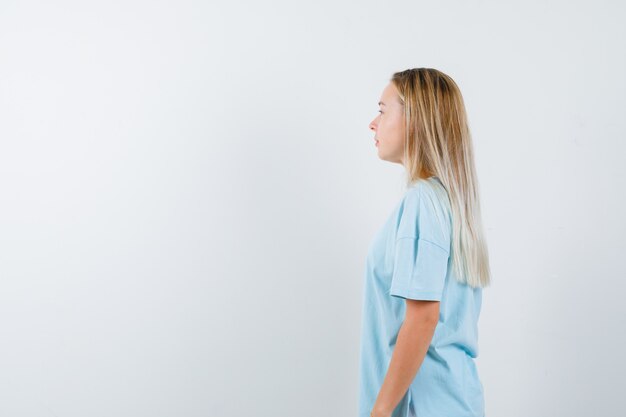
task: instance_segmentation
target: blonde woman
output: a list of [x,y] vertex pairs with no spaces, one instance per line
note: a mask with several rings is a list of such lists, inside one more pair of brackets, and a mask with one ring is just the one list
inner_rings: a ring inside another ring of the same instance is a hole
[[362,316],[360,360],[359,417],[485,417],[483,387],[474,360],[478,354],[478,324],[483,288],[491,284],[487,246],[483,233],[471,138],[462,96],[457,84],[447,75],[432,68],[417,68],[395,73],[381,95],[379,115],[370,123],[380,159],[405,166],[407,190],[370,244],[366,261]]

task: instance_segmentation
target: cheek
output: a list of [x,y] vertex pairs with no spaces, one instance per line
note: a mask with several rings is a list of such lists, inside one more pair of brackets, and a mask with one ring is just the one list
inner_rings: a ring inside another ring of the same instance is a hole
[[404,138],[404,132],[401,120],[395,120],[392,126],[390,126],[388,130],[394,142],[399,143],[403,142]]
[[402,145],[404,141],[404,136],[403,121],[400,117],[390,118],[380,120],[378,126],[378,131],[382,139],[386,142],[392,144],[398,145]]

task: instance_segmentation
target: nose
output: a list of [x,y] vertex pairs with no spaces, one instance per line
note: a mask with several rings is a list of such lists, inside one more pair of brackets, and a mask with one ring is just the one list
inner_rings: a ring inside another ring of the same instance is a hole
[[372,121],[371,123],[370,121],[369,127],[371,130],[376,131],[376,125],[374,121]]

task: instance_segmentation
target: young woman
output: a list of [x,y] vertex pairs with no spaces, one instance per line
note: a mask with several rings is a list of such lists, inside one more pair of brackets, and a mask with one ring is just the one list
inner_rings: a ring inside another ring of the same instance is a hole
[[472,143],[462,96],[456,83],[446,74],[432,68],[417,68],[395,73],[382,93],[379,115],[370,123],[380,159],[403,165],[406,171],[407,191],[369,245],[367,256],[363,299],[360,359],[359,417],[485,417],[483,388],[474,360],[478,354],[478,324],[483,288],[490,284],[490,272],[487,247],[482,230],[478,188],[473,157]]

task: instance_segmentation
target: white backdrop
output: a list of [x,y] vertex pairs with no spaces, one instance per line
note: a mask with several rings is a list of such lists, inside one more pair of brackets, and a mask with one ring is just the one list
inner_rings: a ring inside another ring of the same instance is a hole
[[367,245],[403,193],[402,167],[379,160],[368,124],[376,115],[379,96],[394,71],[423,66],[437,68],[454,78],[464,95],[473,136],[484,220],[494,281],[483,293],[477,365],[484,386],[487,416],[621,416],[625,357],[624,257],[626,168],[624,164],[626,121],[625,5],[617,1],[446,1],[244,2],[228,4],[196,1],[109,1],[0,1],[0,417],[355,416],[357,411],[358,353],[362,281]]

